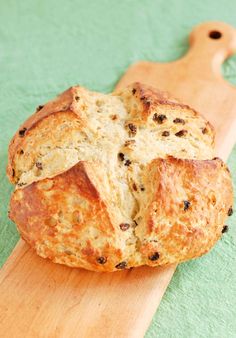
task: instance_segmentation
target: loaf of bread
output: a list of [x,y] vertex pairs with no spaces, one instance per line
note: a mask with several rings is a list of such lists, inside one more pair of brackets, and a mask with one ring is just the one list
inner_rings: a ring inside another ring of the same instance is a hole
[[41,107],[22,125],[13,138],[9,146],[8,177],[16,187],[11,198],[9,216],[16,224],[22,236],[35,250],[40,257],[48,258],[57,263],[98,271],[112,271],[144,265],[156,266],[177,263],[200,256],[210,250],[226,229],[225,222],[228,215],[232,214],[233,195],[231,178],[227,166],[218,158],[214,157],[214,131],[210,123],[190,107],[171,99],[165,94],[139,83],[135,83],[120,91],[107,95],[89,91],[79,86],[72,87],[50,102]]

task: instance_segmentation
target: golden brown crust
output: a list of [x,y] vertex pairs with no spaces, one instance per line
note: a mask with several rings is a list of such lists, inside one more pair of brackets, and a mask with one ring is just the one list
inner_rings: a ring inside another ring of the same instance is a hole
[[67,90],[57,97],[56,99],[49,102],[43,106],[39,106],[34,114],[29,117],[19,128],[9,144],[7,173],[9,180],[13,183],[15,183],[14,174],[14,158],[18,150],[23,142],[29,131],[35,127],[39,122],[51,115],[54,114],[67,111],[71,113],[72,104],[75,99],[75,87],[71,87],[71,88]]
[[155,266],[176,263],[199,256],[210,250],[215,243],[220,238],[228,211],[233,202],[232,185],[229,172],[221,160],[201,161],[181,160],[170,157],[166,159],[156,159],[149,164],[143,173],[145,190],[140,206],[135,233],[129,232],[129,237],[134,240],[133,246],[128,244],[126,233],[120,228],[115,214],[103,188],[102,177],[96,178],[100,170],[97,164],[79,163],[68,171],[53,178],[34,183],[25,188],[16,190],[12,196],[10,208],[10,218],[17,224],[22,236],[37,252],[40,256],[51,259],[55,262],[96,271],[116,271],[121,263],[125,263],[126,268],[142,265]]
[[[22,236],[37,252],[41,256],[52,260],[59,263],[64,263],[71,266],[82,267],[92,270],[103,271],[110,271],[115,270],[115,266],[124,260],[125,251],[121,249],[126,239],[122,239],[123,232],[110,220],[109,207],[101,197],[99,191],[103,189],[97,181],[97,187],[93,186],[96,180],[96,169],[91,164],[80,162],[68,171],[51,179],[46,179],[32,184],[22,189],[16,190],[12,196],[10,206],[10,217],[17,225]],[[100,258],[106,259],[106,264],[99,263]]]
[[143,238],[142,244],[140,249],[143,254],[150,256],[154,251],[159,253],[158,265],[161,265],[180,262],[199,256],[210,250],[216,241],[221,237],[228,211],[233,202],[233,194],[231,178],[226,165],[219,159],[200,161],[183,160],[170,157],[167,159],[156,159],[151,162],[147,169],[144,180],[147,192],[147,198],[145,202],[145,208],[141,208],[142,221],[139,230],[137,227],[137,235]]
[[[219,158],[211,160],[214,140],[214,132],[212,126],[193,109],[170,98],[167,94],[141,84],[137,82],[123,90],[113,94],[106,103],[105,95],[98,96],[78,86],[70,88],[54,100],[48,103],[25,122],[15,135],[9,147],[9,159],[7,172],[11,182],[18,184],[12,196],[10,206],[10,217],[17,225],[22,236],[36,251],[40,256],[51,259],[55,262],[96,271],[111,271],[143,265],[153,266],[176,263],[199,256],[210,250],[220,236],[230,207],[233,201],[232,183],[228,169]],[[23,156],[18,155],[23,149]]]
[[[188,105],[180,103],[177,99],[171,97],[169,93],[161,91],[153,87],[142,84],[137,81],[129,86],[124,90],[120,90],[114,93],[117,95],[121,95],[124,99],[125,103],[131,105],[132,100],[137,102],[139,110],[135,109],[130,113],[137,119],[139,116],[144,123],[152,112],[157,107],[161,105],[166,105],[172,108],[179,108],[180,110],[185,109],[190,110],[196,116],[200,117],[201,115],[195,110]],[[213,139],[213,145],[214,143],[215,133],[214,128],[211,123],[207,120],[207,126],[208,126]]]

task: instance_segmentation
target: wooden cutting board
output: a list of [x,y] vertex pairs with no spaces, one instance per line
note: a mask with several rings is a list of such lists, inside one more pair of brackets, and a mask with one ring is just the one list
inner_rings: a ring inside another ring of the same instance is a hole
[[[0,337],[33,337],[98,338],[143,337],[156,310],[174,272],[176,265],[163,268],[151,268],[145,267],[112,273],[95,273],[54,264],[37,256],[21,239],[2,269],[0,275]],[[140,81],[170,92],[173,96],[190,105],[207,117],[216,128],[217,136],[217,154],[226,160],[236,139],[236,89],[225,81],[221,75],[221,66],[224,60],[236,50],[236,30],[225,23],[215,22],[202,24],[194,29],[190,36],[190,51],[181,59],[170,63],[140,62],[130,67],[118,84],[121,87],[134,81]]]

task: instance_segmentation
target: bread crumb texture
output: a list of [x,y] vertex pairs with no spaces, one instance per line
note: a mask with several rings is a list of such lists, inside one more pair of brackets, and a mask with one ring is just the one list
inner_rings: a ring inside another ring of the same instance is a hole
[[7,173],[10,180],[16,187],[10,201],[10,217],[16,224],[22,236],[36,251],[42,257],[52,259],[54,262],[96,271],[116,271],[142,265],[155,266],[176,263],[199,256],[207,252],[221,236],[228,212],[233,202],[232,182],[228,168],[220,159],[214,157],[214,132],[210,123],[188,106],[171,99],[165,94],[139,83],[135,83],[122,90],[108,95],[88,91],[80,86],[72,87],[54,100],[39,108],[19,129],[10,143]]

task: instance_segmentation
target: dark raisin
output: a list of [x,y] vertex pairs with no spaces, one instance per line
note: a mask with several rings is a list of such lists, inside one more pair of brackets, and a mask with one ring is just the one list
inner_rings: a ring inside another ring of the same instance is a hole
[[138,225],[137,221],[134,220],[134,226],[136,227]]
[[125,166],[129,166],[132,162],[130,160],[126,160],[124,164]]
[[208,129],[207,128],[203,128],[202,131],[203,134],[207,134],[208,133]]
[[100,264],[105,264],[107,262],[107,258],[102,256],[97,258],[97,262]]
[[179,124],[183,124],[184,126],[185,122],[183,119],[179,118],[175,118],[173,121],[174,123]]
[[145,191],[145,187],[142,185],[140,185],[140,189],[141,191]]
[[228,226],[226,225],[225,224],[222,230],[222,233],[224,233],[228,231]]
[[184,211],[188,210],[190,206],[190,202],[186,200],[185,202],[184,200]]
[[158,124],[162,124],[166,119],[167,121],[167,119],[166,115],[160,114],[159,116],[156,112],[153,116],[153,121],[157,122]]
[[137,187],[135,183],[133,183],[132,187],[133,185],[133,190],[136,191],[137,191]]
[[116,120],[117,119],[117,115],[115,114],[110,116],[112,117],[111,118],[112,120]]
[[119,225],[121,230],[124,231],[128,230],[130,228],[130,224],[126,223],[122,223]]
[[12,177],[16,176],[15,175],[15,171],[16,170],[12,169]]
[[118,158],[122,161],[124,161],[124,157],[125,157],[123,153],[118,153]]
[[164,131],[162,134],[162,136],[167,137],[171,134],[167,131]]
[[231,206],[228,211],[228,216],[232,216],[233,212],[233,208]]
[[24,155],[24,152],[22,148],[20,151],[21,156],[23,153]]
[[125,141],[124,147],[125,146],[126,147],[132,145],[136,144],[135,143],[135,140],[131,139],[133,140],[129,140]]
[[187,134],[187,130],[181,130],[178,132],[174,134],[178,137],[186,136],[185,135]]
[[42,163],[40,162],[36,162],[36,167],[41,170],[43,169]]
[[159,256],[159,254],[160,253],[156,252],[154,253],[148,257],[149,260],[154,261],[158,260]]
[[75,96],[75,100],[78,101],[80,100],[80,97],[79,96]]
[[143,101],[145,106],[147,106],[144,108],[148,109],[149,109],[149,108],[151,104],[151,103],[148,99],[148,98],[143,95],[144,96],[139,97],[141,98],[139,99]]
[[20,187],[26,185],[26,183],[22,182],[20,183],[18,183],[19,188]]
[[131,134],[134,135],[137,133],[137,128],[134,124],[130,123],[129,122],[128,127],[129,129]]
[[132,90],[132,91],[133,96],[136,92],[136,89],[134,87]]
[[39,105],[36,110],[36,112],[40,111],[44,106],[45,105]]
[[22,137],[24,136],[27,129],[28,128],[24,128],[20,130],[19,131],[19,136]]
[[117,269],[125,269],[127,267],[127,263],[124,261],[120,263],[115,266]]

